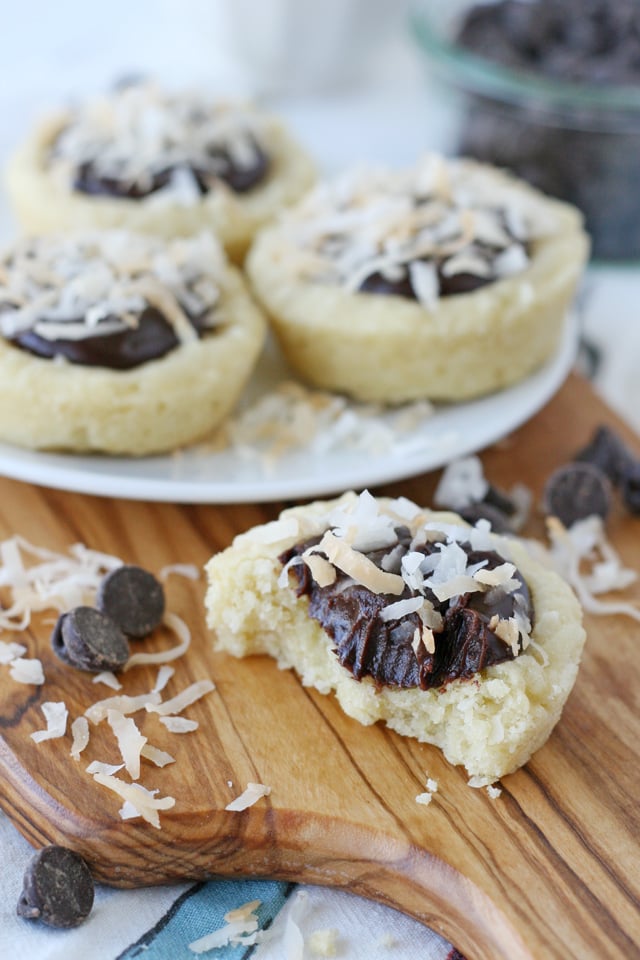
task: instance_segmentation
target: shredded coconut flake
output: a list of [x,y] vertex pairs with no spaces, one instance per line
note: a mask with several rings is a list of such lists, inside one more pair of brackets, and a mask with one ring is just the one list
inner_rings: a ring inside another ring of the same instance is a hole
[[215,685],[211,680],[205,679],[194,683],[173,698],[160,704],[150,704],[146,705],[146,709],[150,712],[159,714],[161,716],[173,715],[181,713],[184,709],[203,697],[208,693],[215,690]]
[[45,677],[41,661],[38,659],[32,659],[17,657],[10,662],[9,671],[11,678],[20,683],[26,684],[41,685],[45,683]]
[[174,647],[168,650],[151,653],[140,652],[131,655],[123,669],[123,673],[135,666],[143,664],[160,664],[172,661],[182,656],[190,646],[191,640],[191,633],[186,623],[177,615],[166,611],[162,622],[178,636],[180,643]]
[[48,701],[41,704],[41,708],[47,724],[47,729],[38,731],[31,733],[31,738],[38,743],[47,740],[59,738],[65,736],[68,716],[68,710],[64,702],[52,702]]
[[95,684],[100,683],[104,684],[114,690],[118,690],[122,689],[122,685],[112,671],[104,671],[92,677],[92,682]]
[[12,642],[0,641],[0,665],[7,665],[27,652],[27,649],[24,645]]
[[143,709],[149,704],[155,704],[160,703],[161,699],[159,692],[153,691],[133,696],[125,694],[104,699],[93,704],[85,710],[85,715],[91,723],[98,724],[107,717],[109,710],[113,710],[125,715],[131,714]]
[[107,713],[107,720],[117,740],[119,749],[128,774],[134,781],[140,777],[140,754],[148,739],[141,734],[133,720],[116,710],[110,709]]
[[193,720],[177,716],[160,716],[158,720],[165,726],[169,732],[179,734],[188,733],[197,729],[199,725],[198,721]]
[[156,828],[160,829],[159,811],[167,810],[173,808],[175,804],[175,798],[170,796],[156,798],[157,790],[151,791],[136,783],[129,784],[124,782],[112,775],[96,772],[93,777],[96,782],[112,791],[122,798],[125,802],[129,802],[139,816]]
[[175,762],[175,758],[169,753],[147,743],[142,746],[140,754],[143,757],[151,761],[156,766],[161,768],[167,765]]
[[269,796],[271,792],[271,788],[262,784],[258,783],[249,782],[245,791],[226,806],[225,810],[236,812],[242,811],[252,806],[263,797]]
[[78,761],[82,752],[88,744],[90,737],[88,719],[84,716],[80,716],[73,720],[71,727],[72,739],[72,744],[70,754],[74,760]]

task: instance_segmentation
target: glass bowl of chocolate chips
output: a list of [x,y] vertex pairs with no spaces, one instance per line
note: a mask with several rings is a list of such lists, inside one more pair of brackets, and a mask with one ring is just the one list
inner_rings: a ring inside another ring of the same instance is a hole
[[611,260],[633,260],[640,257],[640,196],[638,168],[640,153],[640,2],[636,0],[479,0],[415,0],[412,13],[413,31],[433,79],[439,83],[433,93],[444,102],[455,122],[448,128],[449,150],[508,168],[547,193],[569,201],[583,211],[596,258]]

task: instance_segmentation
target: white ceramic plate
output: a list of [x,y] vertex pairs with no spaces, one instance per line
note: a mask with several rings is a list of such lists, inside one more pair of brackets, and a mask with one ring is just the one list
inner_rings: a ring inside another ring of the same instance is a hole
[[[577,324],[574,317],[567,325],[558,352],[544,367],[524,381],[495,394],[470,402],[437,406],[433,414],[411,429],[399,432],[378,454],[347,445],[323,451],[312,445],[271,460],[234,449],[214,453],[203,447],[188,448],[175,455],[149,457],[142,459],[33,452],[0,443],[0,475],[69,491],[151,501],[206,503],[234,503],[300,499],[374,486],[436,469],[456,458],[482,449],[514,430],[537,412],[561,386],[573,364],[577,343]],[[263,364],[245,404],[274,386],[283,374],[281,359],[271,357]]]

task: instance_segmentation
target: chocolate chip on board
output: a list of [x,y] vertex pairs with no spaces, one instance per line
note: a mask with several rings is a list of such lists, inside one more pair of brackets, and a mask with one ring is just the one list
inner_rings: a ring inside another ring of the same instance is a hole
[[599,468],[606,474],[614,485],[620,485],[625,475],[633,468],[634,457],[620,438],[610,427],[602,425],[597,428],[588,444],[574,456],[574,460],[590,463]]
[[460,517],[468,523],[475,525],[478,520],[483,519],[488,520],[491,524],[492,532],[499,534],[505,534],[513,532],[508,516],[499,508],[486,501],[482,501],[472,503],[458,511]]
[[574,462],[558,468],[549,478],[545,487],[543,505],[546,514],[555,516],[568,528],[578,521],[592,515],[597,515],[605,519],[611,506],[611,485],[605,473],[593,464],[582,462]]
[[629,465],[620,482],[620,488],[623,501],[625,506],[630,513],[640,515],[640,461],[635,461]]
[[76,927],[84,921],[91,911],[94,899],[94,883],[89,869],[82,856],[67,848],[52,844],[37,852],[27,866],[24,876],[23,889],[17,905],[17,914],[26,919],[38,919],[50,926],[62,928]]
[[114,620],[127,636],[137,638],[148,636],[162,621],[165,605],[164,588],[151,573],[137,566],[131,565],[124,565],[115,569],[104,578],[99,588],[96,603],[98,608]]
[[110,617],[92,607],[80,606],[60,616],[54,628],[51,639],[52,647],[57,656],[67,664],[90,672],[115,671],[120,669],[126,664],[130,654],[128,641],[121,629]]

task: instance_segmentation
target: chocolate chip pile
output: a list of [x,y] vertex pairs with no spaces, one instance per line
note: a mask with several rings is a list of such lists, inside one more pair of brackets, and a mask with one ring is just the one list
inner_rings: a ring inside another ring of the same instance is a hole
[[559,468],[549,477],[544,491],[543,506],[545,513],[556,516],[566,528],[589,516],[596,515],[606,519],[612,504],[613,489],[617,489],[626,508],[631,514],[640,515],[640,459],[634,456],[618,435],[608,426],[599,426],[588,445],[575,456],[574,461]]
[[[637,189],[637,157],[640,150],[640,106],[629,95],[624,107],[587,99],[555,98],[548,92],[526,92],[526,86],[510,90],[494,98],[469,88],[457,149],[461,154],[506,167],[545,192],[573,203],[584,213],[595,256],[620,260],[640,256],[640,201]],[[494,64],[514,69],[527,84],[523,71],[555,80],[599,86],[601,97],[616,85],[640,85],[640,5],[634,0],[530,0],[503,0],[470,8],[455,40],[460,46]]]
[[96,601],[97,608],[80,606],[59,616],[51,637],[52,647],[57,656],[67,664],[89,672],[116,671],[124,667],[130,656],[129,639],[137,639],[147,636],[162,622],[165,606],[164,589],[152,574],[135,565],[122,565],[111,572],[104,578],[98,590]]
[[561,79],[593,83],[610,82],[629,84],[640,83],[640,5],[634,0],[564,0],[560,3],[555,0],[501,0],[501,2],[475,6],[467,14],[458,36],[458,42],[473,52],[507,66],[528,69]]

